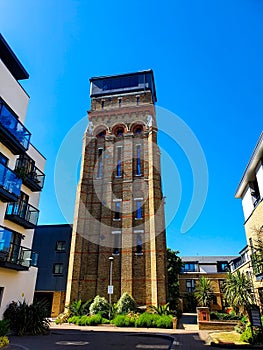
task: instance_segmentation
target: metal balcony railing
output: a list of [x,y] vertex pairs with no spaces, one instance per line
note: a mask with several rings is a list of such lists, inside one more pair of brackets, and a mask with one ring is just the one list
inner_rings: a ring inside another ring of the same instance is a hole
[[29,157],[20,156],[17,160],[16,164],[15,171],[18,176],[22,178],[24,184],[29,187],[32,191],[41,191],[43,187],[45,178],[45,174],[39,169],[35,166],[33,160]]
[[6,107],[4,103],[0,99],[0,123],[1,141],[15,154],[19,154],[24,151],[28,150],[29,147],[31,134],[10,110]]
[[2,201],[7,202],[16,201],[18,198],[20,194],[21,184],[22,186],[22,181],[14,172],[4,165],[0,163],[0,197]]
[[17,202],[13,203],[9,203],[6,210],[6,216],[5,214],[6,219],[10,220],[21,225],[26,228],[34,228],[37,224],[38,219],[39,215],[39,210],[26,202],[27,201],[20,200]]

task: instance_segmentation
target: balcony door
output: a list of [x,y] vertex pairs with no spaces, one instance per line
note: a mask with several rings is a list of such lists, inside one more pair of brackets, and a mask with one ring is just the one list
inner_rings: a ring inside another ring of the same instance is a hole
[[29,197],[28,195],[21,191],[20,196],[20,198],[17,204],[17,213],[19,216],[20,217],[27,220],[27,212]]
[[20,258],[20,254],[21,238],[22,237],[21,234],[13,232],[11,242],[10,259],[11,262],[14,263],[18,263]]

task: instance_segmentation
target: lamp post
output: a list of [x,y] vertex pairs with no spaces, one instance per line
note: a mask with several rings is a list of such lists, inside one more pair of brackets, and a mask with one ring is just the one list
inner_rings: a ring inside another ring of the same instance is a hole
[[109,312],[109,320],[111,317],[111,296],[113,293],[112,276],[113,262],[114,258],[111,256],[109,257],[110,265],[110,271],[109,284],[108,288],[109,302],[110,307]]

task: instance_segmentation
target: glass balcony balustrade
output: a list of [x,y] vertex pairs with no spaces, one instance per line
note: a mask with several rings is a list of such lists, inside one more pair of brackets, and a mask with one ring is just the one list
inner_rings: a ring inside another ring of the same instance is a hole
[[33,228],[37,225],[39,214],[39,210],[26,202],[27,201],[20,200],[17,202],[13,203],[9,203],[6,210],[6,216],[5,214],[6,219],[10,220],[21,225],[26,228]]
[[38,254],[30,249],[22,246],[19,244],[12,243],[12,239],[17,233],[0,226],[0,266],[17,270],[27,270],[31,266],[37,266]]
[[15,154],[19,154],[27,150],[28,150],[30,142],[31,134],[16,117],[5,105],[0,99],[0,125],[1,141]]
[[4,165],[0,163],[0,197],[2,201],[7,202],[16,201],[20,195],[20,191],[22,183],[22,179],[21,179],[17,176],[15,172],[14,172]]

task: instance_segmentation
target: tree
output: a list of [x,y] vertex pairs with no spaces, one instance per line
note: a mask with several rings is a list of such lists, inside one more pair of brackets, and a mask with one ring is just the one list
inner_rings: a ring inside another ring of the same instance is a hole
[[225,282],[224,291],[224,295],[227,302],[237,311],[242,312],[240,313],[248,312],[249,308],[253,303],[252,291],[252,287],[250,279],[243,273],[238,270],[238,271],[232,274],[229,271]]
[[211,302],[214,290],[211,284],[211,280],[210,280],[204,276],[203,276],[198,280],[194,293],[194,295],[197,301],[199,306],[209,307]]
[[167,248],[167,264],[168,286],[168,299],[170,310],[176,310],[178,306],[179,292],[179,273],[181,272],[182,264],[183,266],[181,259],[177,254],[179,254],[179,251],[174,251],[169,248]]

